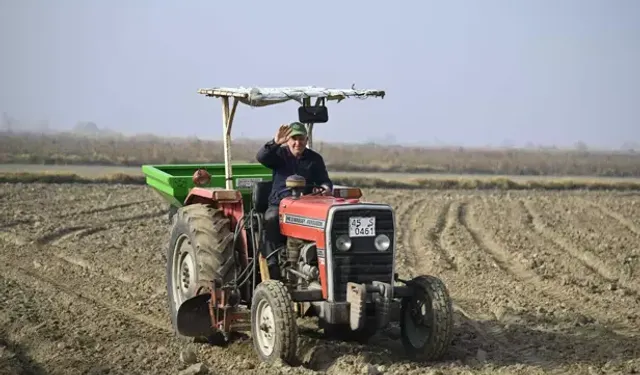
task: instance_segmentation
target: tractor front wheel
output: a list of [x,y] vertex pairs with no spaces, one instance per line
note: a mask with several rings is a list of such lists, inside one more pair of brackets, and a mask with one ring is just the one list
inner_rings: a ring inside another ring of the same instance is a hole
[[431,276],[418,276],[408,283],[414,290],[413,296],[403,298],[402,303],[400,322],[401,332],[401,339],[406,352],[411,358],[432,361],[441,358],[449,347],[452,339],[453,323],[452,302],[445,284],[438,278]]
[[262,361],[270,363],[280,359],[286,363],[291,364],[296,355],[298,335],[298,329],[295,317],[292,300],[286,287],[281,281],[270,279],[259,284],[255,290],[252,301],[251,312],[251,330],[254,348]]
[[[168,302],[173,326],[177,330],[177,315],[178,309],[183,302],[197,295],[210,292],[211,283],[215,280],[224,284],[232,280],[234,267],[233,235],[229,220],[222,211],[209,205],[201,204],[193,204],[177,209],[173,218],[168,249],[166,274],[167,282]],[[211,334],[206,337],[198,338],[207,340],[213,344],[220,344],[224,342],[222,333],[212,329]]]

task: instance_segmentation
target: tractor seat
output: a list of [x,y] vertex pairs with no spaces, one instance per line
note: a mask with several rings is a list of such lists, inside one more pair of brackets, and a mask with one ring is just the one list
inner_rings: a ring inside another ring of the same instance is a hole
[[253,187],[252,198],[252,203],[253,207],[257,213],[264,214],[268,208],[269,202],[269,197],[272,189],[273,181],[262,181],[260,182],[256,182]]

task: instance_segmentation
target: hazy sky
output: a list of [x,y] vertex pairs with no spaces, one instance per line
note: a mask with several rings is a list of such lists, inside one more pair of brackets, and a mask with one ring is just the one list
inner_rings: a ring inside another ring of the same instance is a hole
[[[150,132],[162,135],[196,135],[206,138],[220,138],[221,114],[219,101],[196,94],[198,88],[220,86],[306,86],[378,88],[388,90],[385,99],[349,100],[329,107],[330,123],[317,125],[315,138],[328,141],[381,140],[391,133],[399,143],[497,145],[508,139],[517,145],[528,143],[570,145],[579,140],[598,147],[618,147],[625,141],[640,141],[640,0],[544,0],[392,1],[370,0],[313,1],[117,0],[0,0],[0,110],[21,121],[48,121],[51,127],[69,128],[79,121],[93,121],[99,126],[127,133]],[[296,119],[296,102],[267,108],[239,108],[233,135],[269,139],[279,124]]]

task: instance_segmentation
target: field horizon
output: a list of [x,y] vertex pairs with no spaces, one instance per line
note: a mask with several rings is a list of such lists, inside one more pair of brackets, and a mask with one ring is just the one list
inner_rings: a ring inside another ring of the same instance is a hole
[[[640,177],[640,154],[633,150],[623,151],[594,151],[586,149],[566,150],[548,148],[530,149],[521,148],[505,149],[468,148],[462,147],[421,147],[369,144],[332,144],[316,140],[314,149],[322,154],[329,170],[338,173],[380,173],[442,175],[503,176],[605,177]],[[114,137],[79,135],[68,133],[47,134],[0,132],[0,164],[35,165],[77,165],[138,167],[145,164],[223,163],[222,141],[218,141],[183,138],[166,138],[150,135],[131,137]],[[237,162],[254,162],[257,151],[267,140],[232,140],[232,161]]]
[[[514,176],[458,174],[421,174],[399,173],[333,172],[328,173],[336,185],[356,186],[364,189],[371,188],[403,189],[414,190],[588,190],[623,191],[640,191],[640,178],[630,177],[556,176]],[[0,164],[0,183],[50,183],[103,184],[146,185],[146,179],[140,167],[79,165]]]

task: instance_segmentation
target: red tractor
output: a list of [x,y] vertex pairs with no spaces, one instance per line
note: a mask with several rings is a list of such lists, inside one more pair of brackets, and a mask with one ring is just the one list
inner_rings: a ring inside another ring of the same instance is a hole
[[[356,97],[384,96],[384,90],[335,90],[308,88],[251,89],[218,88],[201,90],[201,94],[222,98],[225,138],[224,176],[220,165],[143,166],[148,184],[170,201],[171,236],[168,248],[167,285],[172,322],[179,335],[204,338],[213,343],[226,342],[233,331],[250,331],[256,353],[264,361],[271,362],[277,359],[292,363],[296,357],[298,333],[296,318],[316,315],[326,335],[365,341],[393,321],[400,321],[402,344],[411,357],[432,360],[440,358],[449,347],[452,336],[452,303],[445,284],[435,276],[418,276],[411,280],[401,280],[395,272],[396,242],[396,222],[393,209],[388,204],[364,202],[360,188],[336,186],[331,197],[316,193],[303,195],[307,183],[301,176],[290,176],[286,188],[291,194],[280,202],[280,229],[287,242],[275,255],[279,258],[281,280],[270,279],[266,259],[260,254],[264,232],[263,217],[271,189],[270,172],[255,164],[231,164],[229,155],[231,122],[238,102],[261,106],[293,99],[302,101],[298,120],[307,124],[309,135],[314,123],[327,122],[326,100]],[[234,98],[233,110],[229,113],[229,98]],[[316,97],[318,102],[311,107],[310,97]],[[232,171],[241,174],[234,182]]]

